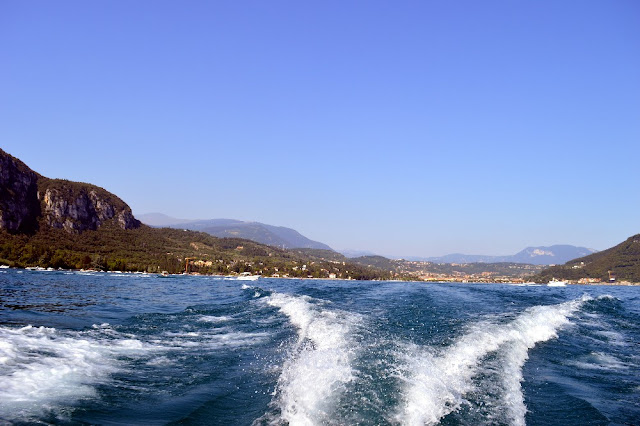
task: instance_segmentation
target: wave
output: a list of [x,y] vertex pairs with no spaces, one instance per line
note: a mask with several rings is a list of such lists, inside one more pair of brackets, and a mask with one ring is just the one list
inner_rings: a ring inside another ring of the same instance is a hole
[[229,316],[217,316],[207,315],[203,315],[196,321],[200,322],[211,323],[218,323],[227,322],[233,319]]
[[280,412],[280,419],[271,419],[271,423],[285,422],[289,424],[302,425],[322,423],[330,420],[334,405],[341,394],[346,390],[346,386],[355,378],[352,362],[356,354],[356,347],[351,340],[354,327],[359,323],[359,316],[325,309],[311,303],[312,299],[307,296],[293,296],[275,293],[266,299],[268,304],[279,309],[297,329],[297,341],[292,349],[291,356],[284,364],[277,384],[274,401]]
[[117,358],[121,356],[131,356],[145,350],[147,345],[136,339],[100,340],[83,336],[78,332],[61,332],[53,328],[27,326],[19,329],[0,327],[0,419],[22,419],[40,416],[52,411],[61,404],[70,404],[82,399],[96,397],[95,386],[104,382],[121,367]]
[[[244,332],[230,328],[201,329],[197,331],[163,331],[143,337],[121,332],[104,323],[83,331],[60,330],[53,328],[28,326],[20,328],[0,327],[0,421],[37,422],[50,416],[60,419],[69,414],[69,407],[73,407],[86,400],[98,400],[100,396],[97,390],[100,386],[113,386],[119,374],[139,368],[140,362],[152,369],[149,374],[154,375],[158,368],[174,365],[190,353],[215,352],[225,348],[246,347],[261,343],[267,338],[268,332]],[[213,322],[228,318],[199,316]]]
[[[485,322],[475,324],[452,345],[440,352],[413,345],[405,347],[403,353],[397,355],[405,361],[400,373],[403,391],[403,401],[395,418],[399,423],[413,425],[436,424],[445,416],[459,409],[461,405],[469,403],[465,396],[478,391],[478,386],[484,386],[480,393],[489,400],[494,397],[495,401],[485,401],[486,418],[492,421],[524,426],[526,411],[521,385],[523,379],[522,368],[528,357],[528,351],[537,344],[557,337],[557,332],[568,324],[571,316],[592,298],[587,295],[579,299],[552,306],[537,306],[527,309],[510,322],[501,324]],[[491,376],[494,380],[477,384],[477,377],[481,375],[486,378]],[[486,360],[492,356],[493,362]]]
[[614,370],[628,370],[633,366],[621,360],[614,355],[601,352],[591,352],[591,353],[576,360],[571,360],[567,362],[568,365],[572,365],[582,369],[599,370],[609,371]]

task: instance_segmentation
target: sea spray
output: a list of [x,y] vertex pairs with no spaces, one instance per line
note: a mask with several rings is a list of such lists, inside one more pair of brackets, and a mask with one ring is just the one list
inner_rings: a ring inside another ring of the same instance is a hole
[[311,298],[304,296],[292,296],[281,294],[273,294],[268,298],[267,303],[280,309],[297,329],[297,340],[291,351],[290,357],[285,363],[278,381],[275,401],[280,411],[280,418],[275,423],[283,421],[293,425],[309,425],[327,422],[331,417],[335,402],[346,387],[355,378],[352,364],[356,349],[350,339],[353,329],[359,321],[358,315],[325,309],[311,303]]
[[[208,277],[142,278],[128,274],[69,275],[10,269],[0,278],[0,329],[8,332],[0,337],[5,354],[0,364],[0,393],[14,385],[11,395],[17,395],[28,380],[14,381],[19,370],[25,379],[33,368],[57,365],[69,372],[59,386],[53,386],[49,375],[31,375],[35,392],[21,392],[25,400],[8,407],[7,394],[0,395],[0,424],[125,424],[129,425],[172,424],[276,424],[313,423],[317,425],[409,425],[405,412],[409,391],[429,361],[444,390],[456,388],[448,379],[459,380],[462,391],[444,411],[449,413],[431,423],[475,425],[517,424],[526,415],[527,424],[577,426],[588,424],[637,424],[640,413],[640,361],[637,350],[640,339],[640,315],[637,287],[609,286],[568,286],[562,289],[476,284],[448,284],[303,280],[260,280],[261,286],[241,287],[241,281],[211,281]],[[322,317],[337,327],[346,344],[337,344],[337,353],[348,348],[347,363],[326,361],[328,375],[346,365],[346,375],[317,396],[317,411],[300,404],[290,411],[306,409],[309,416],[282,413],[290,394],[307,398],[323,380],[311,379],[291,391],[296,363],[313,357],[317,347],[312,338],[314,326]],[[520,327],[534,343],[520,337],[509,337],[490,353],[485,346],[470,367],[470,380],[463,374],[446,376],[441,370],[449,352],[461,351],[464,335],[473,334],[477,346],[489,345],[481,339],[484,334],[516,332]],[[553,316],[560,311],[554,305],[578,298],[584,291],[594,296],[566,318],[570,321],[554,329],[559,338],[540,343],[546,336],[526,331],[532,325],[517,320],[537,317],[537,306],[548,307]],[[299,321],[268,301],[275,293],[299,300],[310,316]],[[63,395],[64,383],[77,394]],[[77,348],[78,362],[70,355]],[[23,326],[34,323],[45,328]],[[608,293],[614,297],[596,297]]]
[[483,372],[483,359],[493,353],[498,353],[502,361],[498,374],[501,378],[503,388],[501,405],[503,412],[493,415],[503,417],[502,421],[516,425],[524,425],[526,410],[521,387],[522,377],[522,368],[528,357],[528,351],[538,343],[557,337],[557,331],[569,323],[569,319],[586,301],[592,300],[588,295],[579,299],[553,306],[537,306],[527,309],[512,321],[505,324],[496,324],[489,322],[480,322],[470,327],[469,331],[448,348],[441,352],[416,346],[407,346],[406,351],[400,357],[405,359],[405,372],[401,375],[404,382],[404,400],[398,412],[397,419],[401,424],[413,425],[436,424],[446,415],[458,409],[465,401],[465,395],[477,389],[472,379]]
[[97,340],[86,333],[74,332],[62,332],[52,328],[27,326],[19,329],[0,327],[0,419],[23,419],[41,415],[48,411],[55,411],[55,407],[61,404],[72,404],[77,400],[96,397],[95,386],[106,381],[110,375],[119,370],[118,356],[138,353],[145,347],[140,341],[133,339],[110,340],[106,339]]
[[[20,328],[0,327],[0,424],[5,420],[29,422],[33,419],[52,416],[60,420],[68,410],[63,407],[72,407],[83,401],[99,399],[98,387],[102,385],[111,386],[115,376],[131,373],[132,365],[142,362],[152,374],[156,369],[175,364],[175,353],[183,356],[191,351],[220,351],[221,349],[255,345],[264,341],[269,334],[264,332],[249,333],[221,328],[213,330],[202,328],[197,332],[180,332],[166,331],[147,336],[144,340],[129,333],[121,333],[107,324],[100,324],[83,331],[59,330],[54,328],[26,326]],[[136,370],[141,372],[141,364],[137,364]]]

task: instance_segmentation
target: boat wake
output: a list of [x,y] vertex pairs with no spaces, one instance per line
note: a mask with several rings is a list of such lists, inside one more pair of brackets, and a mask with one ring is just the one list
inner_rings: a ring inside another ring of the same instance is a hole
[[[460,416],[461,423],[524,425],[527,410],[522,389],[523,367],[529,356],[529,351],[538,344],[558,337],[558,332],[568,326],[571,319],[591,297],[587,296],[557,305],[531,307],[516,316],[494,318],[477,322],[469,326],[464,334],[447,347],[440,348],[397,342],[392,349],[381,347],[389,343],[370,334],[374,341],[356,339],[364,321],[363,317],[327,308],[317,300],[306,296],[293,296],[274,293],[265,299],[268,304],[279,309],[297,329],[297,339],[290,349],[290,355],[282,367],[272,402],[272,412],[257,420],[255,424],[341,424],[340,417],[348,412],[359,411],[358,404],[379,405],[373,401],[361,401],[365,394],[355,388],[372,387],[390,373],[394,375],[397,399],[394,407],[385,413],[375,409],[388,423],[407,425],[439,424],[449,415]],[[371,374],[371,359],[389,359],[378,363],[383,369]],[[337,407],[346,402],[351,408]]]
[[[592,351],[562,363],[590,374],[634,371],[635,359],[606,351],[611,345],[625,349],[629,337],[599,321],[601,313],[618,308],[609,295],[594,299],[587,296],[556,305],[541,305],[510,313],[477,319],[462,330],[446,321],[430,322],[422,310],[405,317],[399,307],[386,310],[374,304],[361,304],[359,313],[349,312],[326,300],[245,286],[240,304],[195,306],[174,314],[140,314],[121,326],[104,324],[78,331],[39,327],[0,327],[0,422],[33,423],[57,423],[69,421],[88,407],[112,407],[123,416],[149,415],[140,423],[164,420],[137,408],[132,401],[143,395],[154,403],[158,394],[167,399],[166,409],[197,383],[203,399],[198,403],[217,406],[215,413],[227,413],[244,398],[252,401],[241,409],[252,409],[246,420],[258,425],[375,424],[427,425],[438,424],[499,424],[524,425],[527,414],[523,389],[523,369],[533,347],[556,338],[571,325],[572,334],[598,340]],[[209,392],[231,383],[228,374],[237,374],[248,386],[229,390],[213,401]],[[441,326],[439,344],[428,338],[435,325]],[[411,336],[424,337],[422,345],[408,342]],[[238,358],[251,360],[235,367]],[[448,341],[444,339],[450,332],[457,336]],[[527,400],[532,410],[537,410],[534,402]]]
[[[509,322],[505,323],[479,322],[473,325],[452,345],[443,350],[406,345],[398,356],[402,361],[400,379],[403,383],[403,401],[396,415],[397,423],[411,425],[436,424],[449,414],[465,406],[475,406],[484,422],[524,425],[527,411],[521,386],[523,378],[522,369],[528,357],[528,351],[537,344],[557,337],[557,332],[568,324],[570,317],[591,297],[585,296],[579,299],[556,305],[531,307]],[[480,402],[471,403],[472,399]]]
[[136,339],[125,338],[116,340],[92,338],[79,332],[61,332],[52,328],[26,326],[19,329],[0,327],[0,418],[24,420],[49,413],[62,404],[72,404],[81,399],[92,398],[96,396],[95,386],[107,381],[110,376],[121,368],[118,358],[124,356],[135,356],[148,349],[147,345]]
[[[95,325],[90,329],[79,331],[29,326],[18,328],[0,327],[0,421],[39,422],[43,418],[55,423],[63,421],[70,415],[72,408],[90,400],[96,401],[101,398],[98,389],[116,385],[122,392],[124,388],[117,378],[135,371],[144,371],[149,378],[166,377],[176,365],[189,356],[197,356],[203,351],[211,352],[259,344],[266,339],[267,334],[258,332],[248,333],[225,327],[216,327],[216,323],[229,321],[230,317],[221,317],[192,315],[190,322],[199,326],[199,331],[160,331],[155,334],[141,336],[121,332],[113,328],[109,324]],[[149,379],[144,392],[153,392],[153,380]],[[190,374],[182,371],[178,365],[178,375]],[[187,322],[181,325],[181,329],[191,324]]]
[[313,304],[311,298],[306,296],[293,296],[275,293],[268,297],[266,301],[270,306],[277,307],[297,329],[297,341],[290,350],[289,358],[283,365],[272,403],[281,414],[277,417],[258,419],[257,423],[264,421],[273,424],[287,423],[294,425],[329,423],[338,397],[347,390],[347,385],[355,378],[352,363],[356,355],[356,347],[350,339],[360,319],[357,315],[324,309]]

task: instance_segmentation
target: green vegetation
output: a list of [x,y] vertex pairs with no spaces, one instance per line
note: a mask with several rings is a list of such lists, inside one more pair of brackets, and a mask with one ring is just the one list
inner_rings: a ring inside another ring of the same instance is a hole
[[507,281],[527,277],[544,269],[544,265],[537,265],[505,262],[499,263],[466,263],[460,264],[427,262],[389,259],[382,256],[364,256],[353,258],[348,258],[338,253],[326,250],[308,249],[294,249],[293,251],[316,260],[323,260],[331,262],[347,262],[387,272],[394,279],[408,280],[449,281],[469,281],[484,282]]
[[293,249],[289,249],[289,251],[308,258],[316,260],[325,261],[331,261],[344,262],[351,261],[347,257],[339,253],[332,250],[319,249],[307,248],[297,248]]
[[587,281],[600,281],[605,282],[609,281],[609,270],[615,275],[617,281],[626,281],[636,283],[640,283],[640,234],[636,234],[618,245],[606,250],[573,260],[565,264],[549,268],[534,276],[533,280],[540,282],[547,282],[553,278],[576,281],[582,280]]
[[332,273],[338,278],[349,278],[366,280],[377,279],[389,279],[390,275],[386,272],[360,265],[344,262],[335,263],[317,258],[312,258],[300,252],[284,250],[242,239],[214,237],[202,232],[187,231],[165,228],[159,229],[142,226],[137,229],[125,230],[116,225],[112,220],[94,231],[90,230],[75,234],[43,225],[34,235],[8,233],[0,229],[0,262],[19,267],[35,266],[72,269],[88,269],[179,273],[185,270],[187,257],[191,259],[189,267],[190,272],[206,274],[236,274],[247,272],[267,276],[328,278]]
[[45,194],[48,190],[58,192],[67,202],[72,202],[78,198],[93,191],[100,196],[101,200],[112,206],[114,210],[119,211],[127,209],[130,210],[127,204],[114,194],[102,188],[92,184],[72,181],[61,179],[54,179],[38,176],[38,190],[41,194]]
[[142,225],[134,218],[128,205],[115,195],[95,185],[58,179],[49,179],[34,172],[23,163],[0,149],[0,204],[0,263],[21,267],[36,266],[50,268],[161,272],[178,273],[184,271],[205,274],[238,274],[247,272],[266,276],[359,279],[389,279],[390,273],[349,262],[339,262],[306,255],[302,252],[293,252],[238,238],[218,238],[203,232],[164,228],[158,229]]
[[[188,268],[190,272],[205,274],[232,274],[249,273],[276,277],[349,278],[362,280],[383,279],[470,281],[492,282],[526,278],[542,282],[555,278],[586,282],[608,281],[611,271],[619,281],[640,282],[640,233],[615,247],[542,271],[542,266],[511,263],[441,263],[394,260],[379,256],[366,256],[350,259],[329,249],[283,249],[240,238],[219,238],[203,232],[166,228],[153,228],[142,225],[134,218],[128,205],[115,195],[95,185],[45,177],[31,170],[23,163],[0,149],[0,260],[0,264],[22,267],[36,266],[57,268],[180,273]],[[262,225],[301,238],[295,230]]]

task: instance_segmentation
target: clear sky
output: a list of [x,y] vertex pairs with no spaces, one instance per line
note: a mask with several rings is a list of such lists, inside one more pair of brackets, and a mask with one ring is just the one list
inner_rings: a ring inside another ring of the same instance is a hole
[[0,147],[45,176],[94,183],[120,196],[137,213],[161,212],[179,218],[235,218],[291,227],[332,247],[368,250],[391,256],[431,256],[457,252],[473,254],[511,254],[532,245],[570,244],[605,249],[640,231],[640,4],[637,0],[469,1],[15,1],[1,0],[0,5]]

